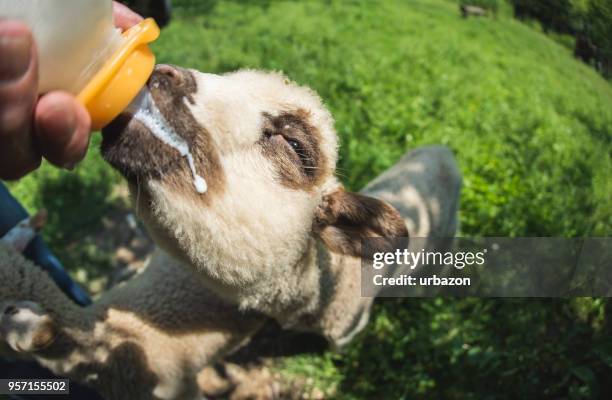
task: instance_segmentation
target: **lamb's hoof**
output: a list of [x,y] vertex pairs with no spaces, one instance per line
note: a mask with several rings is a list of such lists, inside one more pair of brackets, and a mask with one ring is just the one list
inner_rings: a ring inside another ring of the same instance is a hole
[[21,353],[39,351],[51,345],[57,336],[57,330],[56,325],[51,316],[42,309],[38,304],[27,301],[7,303],[0,307],[0,339],[4,340],[15,351]]

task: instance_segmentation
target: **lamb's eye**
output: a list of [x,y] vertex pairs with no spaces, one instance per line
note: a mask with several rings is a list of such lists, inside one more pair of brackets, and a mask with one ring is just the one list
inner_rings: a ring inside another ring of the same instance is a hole
[[293,150],[297,152],[301,150],[301,146],[299,142],[297,140],[293,139],[286,139],[287,143],[293,148]]
[[270,129],[265,129],[263,132],[265,138],[270,139],[272,137],[273,133]]

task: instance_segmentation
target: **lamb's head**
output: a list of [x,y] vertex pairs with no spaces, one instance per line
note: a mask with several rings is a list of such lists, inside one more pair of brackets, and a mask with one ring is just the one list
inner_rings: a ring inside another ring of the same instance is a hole
[[292,268],[303,258],[308,248],[320,238],[334,251],[355,254],[359,252],[359,239],[363,236],[406,236],[405,226],[398,213],[388,204],[344,191],[335,176],[338,144],[332,117],[313,90],[296,85],[280,74],[251,71],[243,71],[222,75],[207,74],[160,64],[147,84],[152,98],[174,134],[173,145],[183,141],[193,155],[195,172],[207,181],[207,191],[199,193],[185,153],[165,144],[150,130],[155,127],[137,115],[124,114],[105,129],[102,150],[105,158],[129,180],[137,211],[159,244],[224,284],[246,284],[260,276],[262,270],[272,273],[277,268]]

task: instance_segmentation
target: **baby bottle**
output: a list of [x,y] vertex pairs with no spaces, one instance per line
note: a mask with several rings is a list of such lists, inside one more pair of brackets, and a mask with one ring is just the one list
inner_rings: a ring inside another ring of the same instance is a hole
[[112,0],[0,0],[0,18],[22,20],[32,30],[37,49],[39,65],[39,94],[54,90],[63,90],[74,94],[90,113],[93,129],[100,129],[120,114],[137,95],[146,82],[153,70],[155,58],[147,45],[159,36],[159,29],[153,19],[148,19],[122,33],[113,26]]

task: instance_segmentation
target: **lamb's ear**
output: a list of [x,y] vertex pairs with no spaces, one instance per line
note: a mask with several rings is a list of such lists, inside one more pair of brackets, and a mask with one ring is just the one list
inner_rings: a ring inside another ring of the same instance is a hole
[[381,247],[392,247],[392,239],[408,236],[406,225],[398,211],[388,203],[374,198],[339,189],[324,196],[321,204],[318,208],[315,217],[314,230],[331,251],[338,253],[360,257],[369,257],[362,251],[361,244],[362,239],[374,237],[389,239],[388,244]]

